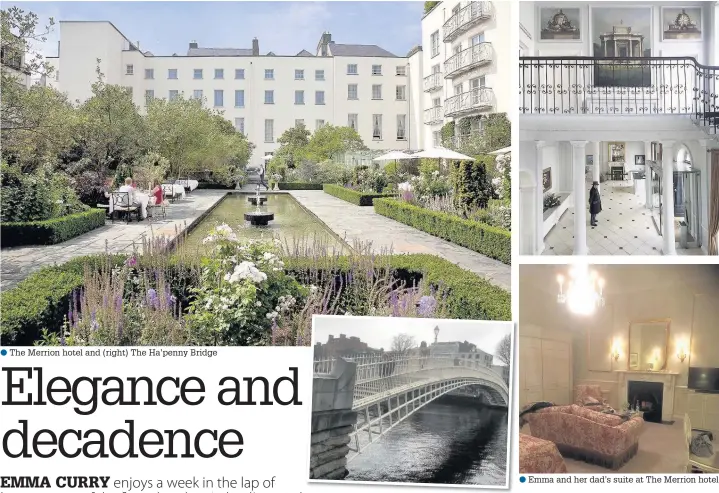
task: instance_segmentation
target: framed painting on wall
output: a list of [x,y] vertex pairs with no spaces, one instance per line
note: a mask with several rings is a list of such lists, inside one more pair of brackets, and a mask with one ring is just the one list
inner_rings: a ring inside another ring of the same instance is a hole
[[702,41],[702,11],[701,7],[690,7],[661,7],[662,31],[662,41]]
[[640,166],[644,166],[645,164],[645,155],[635,155],[635,165]]
[[621,142],[609,142],[608,145],[608,150],[609,162],[614,163],[618,163],[625,164],[625,143]]
[[630,353],[629,364],[630,369],[634,369],[638,368],[638,353]]
[[594,86],[599,87],[651,87],[651,72],[638,58],[649,58],[652,53],[652,9],[645,7],[591,7],[590,13],[591,36],[593,55],[597,60],[594,73]]
[[546,192],[552,188],[552,183],[551,168],[547,168],[543,170],[543,192]]
[[579,8],[539,8],[540,36],[540,41],[581,41],[581,35],[580,28],[581,16]]

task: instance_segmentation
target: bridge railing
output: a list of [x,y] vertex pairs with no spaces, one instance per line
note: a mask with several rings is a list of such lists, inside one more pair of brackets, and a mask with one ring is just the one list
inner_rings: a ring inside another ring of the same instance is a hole
[[[507,389],[503,379],[493,368],[479,361],[465,358],[452,354],[382,353],[343,355],[344,360],[354,362],[356,366],[356,373],[353,399],[356,403],[361,401],[365,402],[375,397],[385,396],[414,386],[431,378],[431,370],[445,370],[450,369],[459,370],[467,376],[483,377]],[[314,363],[314,371],[316,375],[330,375],[333,370],[338,358],[316,359]]]

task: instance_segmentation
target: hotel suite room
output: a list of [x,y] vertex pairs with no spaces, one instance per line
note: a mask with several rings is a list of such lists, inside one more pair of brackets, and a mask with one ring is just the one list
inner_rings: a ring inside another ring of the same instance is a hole
[[[594,265],[584,269],[565,265],[521,265],[519,275],[519,359],[520,473],[597,473],[614,471],[624,473],[680,473],[693,469],[688,460],[687,425],[691,439],[703,430],[713,432],[714,449],[719,437],[719,265]],[[715,455],[708,466],[717,467]]]

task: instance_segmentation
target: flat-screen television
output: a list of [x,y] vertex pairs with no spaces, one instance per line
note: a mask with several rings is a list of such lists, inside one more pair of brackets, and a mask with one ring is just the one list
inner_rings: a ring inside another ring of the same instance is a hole
[[719,392],[719,368],[699,367],[689,367],[688,384],[688,389],[711,392]]

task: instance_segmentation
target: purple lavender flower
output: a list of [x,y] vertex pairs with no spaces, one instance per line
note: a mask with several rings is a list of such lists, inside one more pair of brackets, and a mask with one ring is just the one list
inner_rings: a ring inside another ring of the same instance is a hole
[[399,299],[396,290],[393,290],[390,294],[390,298],[389,302],[390,306],[392,309],[392,316],[397,317],[399,316]]
[[157,293],[155,289],[150,288],[147,292],[147,301],[148,305],[154,308],[159,308],[159,297],[158,299]]
[[129,257],[124,264],[130,267],[134,267],[137,265],[137,261],[136,257],[132,256],[133,257]]
[[67,345],[65,337],[65,335],[64,326],[60,331],[60,344],[61,346],[65,346]]
[[414,194],[409,190],[404,190],[402,193],[401,197],[403,201],[409,202],[413,202],[414,200]]
[[421,297],[419,301],[418,314],[424,317],[430,317],[434,313],[437,304],[436,299],[432,296],[426,295]]
[[98,330],[99,326],[99,324],[96,318],[96,312],[94,308],[91,313],[91,323],[90,327],[92,331],[94,331]]

